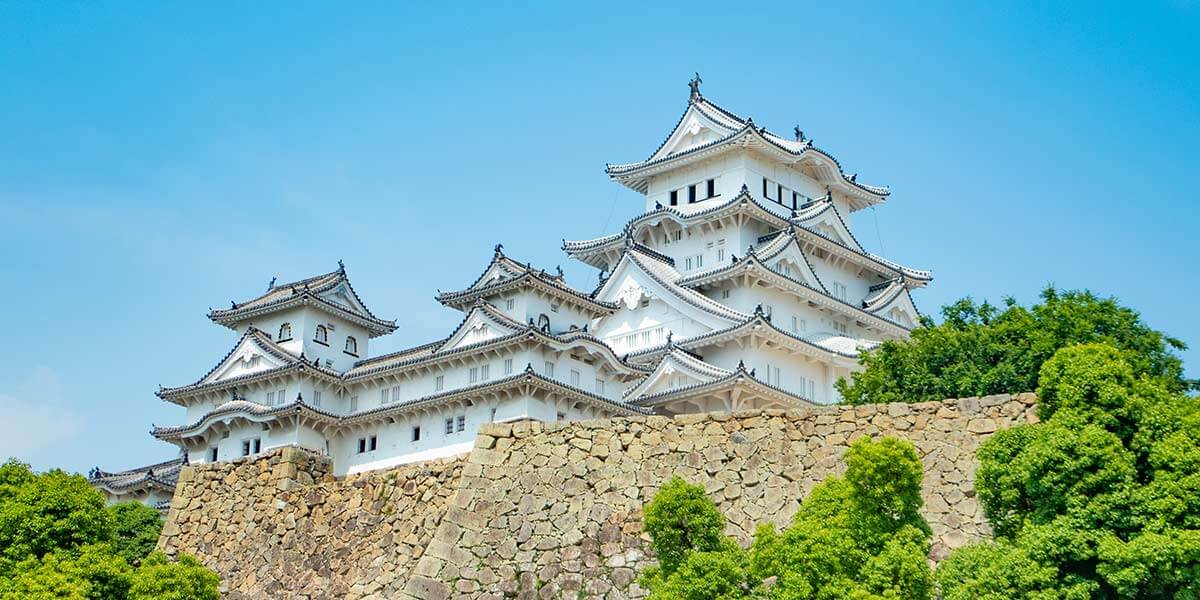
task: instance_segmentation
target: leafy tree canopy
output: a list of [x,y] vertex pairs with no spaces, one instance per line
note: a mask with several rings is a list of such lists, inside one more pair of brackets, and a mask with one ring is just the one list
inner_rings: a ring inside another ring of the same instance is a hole
[[1040,423],[1023,425],[994,434],[978,450],[977,493],[997,536],[997,543],[961,548],[940,568],[936,579],[946,600],[973,598],[1102,598],[1141,600],[1200,598],[1200,402],[1172,388],[1172,382],[1141,369],[1125,351],[1103,344],[1086,344],[1062,348],[1041,366],[1038,386]]
[[660,559],[660,568],[648,570],[641,580],[655,599],[726,599],[755,597],[789,600],[848,598],[867,600],[931,598],[932,578],[926,559],[931,531],[919,512],[922,468],[912,444],[888,437],[876,442],[862,437],[846,453],[847,470],[844,477],[831,477],[814,488],[789,526],[778,533],[772,526],[760,526],[750,550],[744,551],[722,533],[725,519],[701,488],[676,478],[662,487],[645,511],[646,530]]
[[1136,312],[1109,298],[1100,298],[1087,291],[1059,291],[1050,286],[1042,292],[1041,302],[1026,308],[1007,298],[1003,307],[963,299],[942,309],[943,323],[936,325],[928,318],[906,341],[889,341],[862,355],[863,371],[854,375],[851,381],[840,380],[837,385],[846,403],[914,402],[1003,393],[1034,391],[1041,366],[1059,349],[1075,344],[1104,343],[1120,352],[1133,375],[1154,377],[1169,391],[1178,392],[1189,388],[1200,389],[1197,382],[1185,379],[1181,360],[1175,352],[1186,348],[1183,342],[1148,327]]
[[171,600],[217,600],[219,578],[192,558],[185,556],[172,563],[159,553],[152,553],[162,524],[157,512],[140,504],[120,504],[105,508],[104,498],[82,477],[55,470],[37,474],[24,464],[11,460],[0,467],[0,600],[55,599],[82,600],[145,600],[164,598]]

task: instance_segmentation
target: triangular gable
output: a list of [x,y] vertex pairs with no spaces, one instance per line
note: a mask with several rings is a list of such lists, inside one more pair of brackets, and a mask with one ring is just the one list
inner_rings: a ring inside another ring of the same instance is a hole
[[340,283],[331,289],[324,292],[319,295],[320,298],[336,305],[351,312],[365,316],[370,314],[366,307],[361,303],[354,292],[350,289],[348,281],[343,279]]
[[[696,292],[673,284],[679,276],[669,264],[655,265],[655,259],[645,259],[647,266],[632,257],[631,252],[626,252],[611,275],[596,293],[597,300],[621,304],[623,310],[634,310],[643,298],[660,299],[675,313],[714,329],[724,327],[743,320],[747,317]],[[647,265],[654,267],[653,272]]]
[[[788,231],[778,236],[784,239],[777,242],[783,247],[771,248],[763,248],[769,251],[760,255],[760,258],[770,269],[792,279],[799,281],[815,289],[825,291],[825,287],[801,248],[795,237]],[[773,245],[777,240],[772,240]]]
[[873,301],[865,310],[884,319],[910,329],[917,326],[919,322],[920,314],[916,307],[908,290],[902,282],[895,282],[882,295]]
[[278,368],[292,364],[296,359],[263,339],[252,329],[251,332],[244,336],[230,353],[209,373],[198,384],[207,384]]
[[665,392],[689,386],[708,383],[728,376],[733,372],[708,364],[677,348],[672,348],[660,361],[652,373],[627,392],[626,399],[633,400],[648,395]]
[[674,129],[663,144],[648,160],[655,160],[683,152],[695,147],[710,143],[725,138],[739,129],[721,122],[702,111],[694,104],[689,104],[688,108]]
[[473,307],[456,330],[450,335],[442,346],[438,348],[437,352],[442,352],[463,346],[477,344],[495,338],[513,334],[521,330],[522,326],[492,310],[485,304],[480,302]]
[[829,202],[826,209],[799,220],[798,224],[807,229],[859,252],[864,251],[844,222],[833,203]]

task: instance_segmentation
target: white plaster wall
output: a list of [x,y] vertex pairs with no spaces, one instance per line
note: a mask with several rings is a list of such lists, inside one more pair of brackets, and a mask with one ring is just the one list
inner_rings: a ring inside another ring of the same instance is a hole
[[[319,358],[322,364],[328,359],[333,361],[332,368],[341,371],[347,370],[357,361],[368,356],[370,334],[367,329],[327,312],[308,307],[297,307],[238,324],[238,333],[242,335],[250,325],[267,332],[275,341],[279,333],[280,325],[286,322],[291,324],[293,337],[291,341],[284,341],[281,345],[290,352],[299,355],[302,351],[308,359]],[[328,346],[315,342],[314,337],[317,325],[334,325],[329,332],[329,341]],[[346,337],[354,336],[357,343],[357,356],[352,356],[345,352]]]
[[[677,339],[693,336],[709,331],[709,327],[697,322],[676,310],[660,298],[653,298],[647,307],[630,309],[623,304],[615,314],[600,321],[596,328],[596,336],[608,342],[618,356],[647,347],[639,340],[635,346],[629,346],[623,341],[627,334],[649,330],[662,326]],[[652,336],[650,347],[661,343]]]

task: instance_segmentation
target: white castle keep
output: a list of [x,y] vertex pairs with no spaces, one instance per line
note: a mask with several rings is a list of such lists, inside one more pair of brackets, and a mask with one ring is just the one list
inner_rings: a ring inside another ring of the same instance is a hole
[[[438,295],[441,304],[464,313],[461,322],[446,338],[394,353],[370,357],[369,340],[396,331],[396,322],[375,316],[353,289],[345,269],[270,287],[263,295],[208,314],[211,320],[239,334],[233,348],[194,384],[160,389],[156,395],[185,409],[184,425],[154,428],[153,436],[176,445],[188,463],[218,462],[291,444],[329,455],[339,475],[469,452],[478,426],[484,422],[576,420],[635,414],[673,414],[837,403],[834,381],[858,369],[857,354],[883,340],[905,338],[920,319],[909,292],[931,282],[931,273],[902,266],[866,251],[850,232],[853,213],[887,200],[888,188],[865,185],[799,131],[786,140],[702,97],[697,77],[685,111],[666,139],[645,161],[607,166],[609,178],[645,195],[645,212],[629,220],[621,231],[597,239],[563,242],[565,253],[600,270],[600,285],[590,292],[569,287],[561,273],[549,273],[508,256],[499,244],[484,271],[462,290]],[[133,482],[140,470],[118,474]]]

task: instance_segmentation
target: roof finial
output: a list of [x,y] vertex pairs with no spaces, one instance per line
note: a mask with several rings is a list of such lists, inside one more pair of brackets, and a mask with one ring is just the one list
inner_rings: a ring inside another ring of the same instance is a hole
[[796,141],[801,142],[805,142],[805,137],[804,132],[800,129],[798,125],[796,125],[793,130]]
[[694,77],[689,81],[690,95],[689,100],[694,101],[702,98],[700,90],[700,86],[703,82],[698,72],[695,72]]
[[668,346],[673,345],[672,336],[673,338],[673,332],[668,330],[666,338],[666,342]]
[[564,272],[561,266],[562,265],[556,265],[557,277],[561,279],[564,277]]
[[235,301],[231,300],[231,309],[235,309],[237,308],[237,304]]
[[269,283],[268,287],[268,291],[274,289],[277,279],[276,277],[272,277]]
[[494,248],[494,253],[498,256],[502,256],[503,254],[503,244],[501,243],[497,243]]
[[345,267],[343,262],[340,258],[338,261],[338,271],[343,274],[345,274]]

